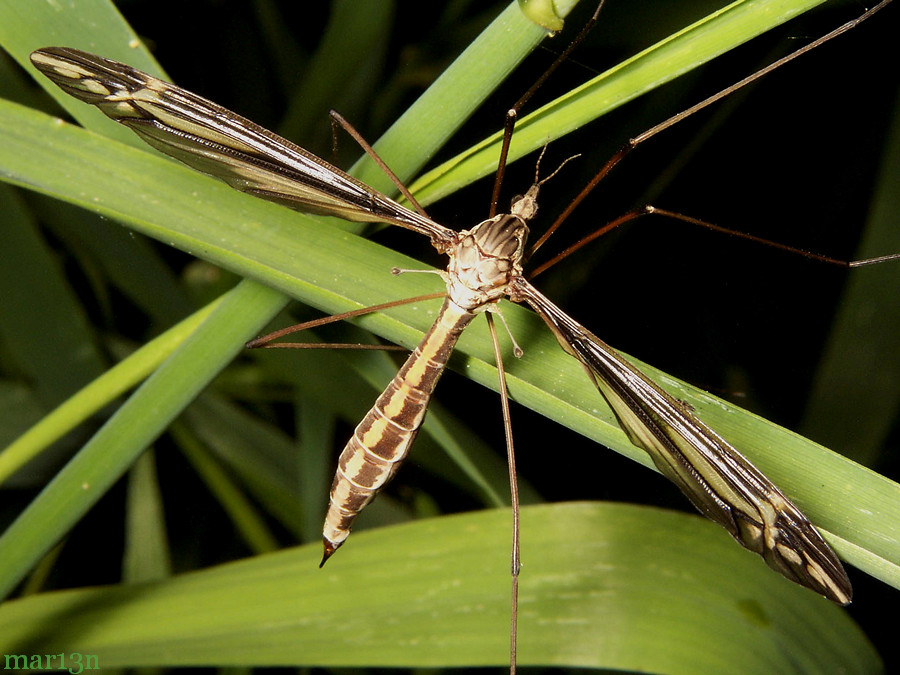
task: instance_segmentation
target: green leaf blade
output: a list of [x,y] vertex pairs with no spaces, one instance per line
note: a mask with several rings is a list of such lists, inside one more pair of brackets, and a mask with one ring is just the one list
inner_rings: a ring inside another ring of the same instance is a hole
[[[61,627],[53,640],[54,648],[99,654],[104,667],[135,667],[143,665],[295,665],[329,667],[440,667],[504,666],[508,656],[508,512],[485,511],[425,521],[359,534],[321,571],[317,569],[319,546],[309,546],[218,567],[155,584],[53,593],[0,606],[0,647],[12,654],[47,617],[77,611],[82,620]],[[772,574],[756,557],[734,546],[727,536],[699,517],[620,504],[571,503],[523,509],[524,561],[520,605],[520,664],[604,668],[663,673],[731,672],[868,673],[879,671],[879,660],[868,641],[841,609]],[[45,648],[40,640],[29,645],[34,651]]]

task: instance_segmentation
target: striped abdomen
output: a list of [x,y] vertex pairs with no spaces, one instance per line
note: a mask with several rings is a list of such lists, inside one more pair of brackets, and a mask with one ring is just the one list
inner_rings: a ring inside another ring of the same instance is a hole
[[434,324],[358,426],[342,452],[332,487],[323,533],[325,553],[322,565],[349,535],[352,521],[393,475],[406,455],[423,421],[432,394],[459,336],[475,315],[461,308],[447,298]]

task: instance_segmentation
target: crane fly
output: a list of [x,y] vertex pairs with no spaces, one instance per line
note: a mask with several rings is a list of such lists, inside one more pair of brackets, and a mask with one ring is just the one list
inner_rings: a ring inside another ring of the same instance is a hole
[[740,544],[763,557],[767,564],[784,576],[842,605],[851,602],[851,584],[838,558],[812,524],[782,492],[731,445],[699,419],[689,405],[672,397],[545,296],[524,276],[522,265],[530,221],[535,214],[541,182],[538,178],[524,196],[516,199],[508,213],[494,216],[467,230],[455,231],[405,207],[294,144],[240,116],[190,92],[121,63],[72,48],[50,47],[32,52],[31,63],[68,94],[97,107],[109,117],[131,129],[151,146],[241,191],[300,210],[332,215],[359,222],[388,222],[424,235],[451,261],[442,275],[448,289],[437,320],[355,431],[341,455],[324,528],[325,561],[347,539],[352,521],[396,471],[421,425],[431,395],[459,335],[478,314],[494,312],[501,298],[531,306],[549,327],[563,349],[580,363],[632,443],[649,454],[657,468],[680,488],[699,511],[726,529]]
[[339,460],[323,534],[326,560],[347,539],[352,521],[394,473],[407,452],[423,420],[429,399],[462,330],[480,313],[493,310],[501,298],[530,305],[550,327],[563,349],[579,361],[633,443],[648,452],[659,470],[675,483],[702,513],[725,528],[739,543],[762,556],[770,567],[838,603],[850,603],[851,585],[839,560],[816,529],[791,501],[729,443],[698,419],[688,405],[673,398],[542,294],[523,276],[522,265],[529,222],[536,212],[539,180],[506,213],[484,221],[460,233],[409,210],[292,143],[203,98],[123,64],[71,48],[52,47],[35,51],[30,58],[35,66],[69,94],[100,108],[106,115],[132,129],[150,145],[245,192],[299,209],[366,222],[389,222],[430,237],[432,245],[451,260],[445,273],[447,294],[436,321],[351,437]]

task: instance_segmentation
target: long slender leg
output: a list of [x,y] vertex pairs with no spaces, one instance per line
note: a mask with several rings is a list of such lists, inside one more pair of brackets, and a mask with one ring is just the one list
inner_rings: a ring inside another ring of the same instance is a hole
[[518,584],[521,565],[520,556],[520,507],[513,434],[505,369],[495,324],[491,312],[485,314],[490,329],[496,364],[498,370],[499,388],[507,454],[507,462],[509,473],[512,519],[511,562],[511,610],[510,633],[510,674],[514,675],[516,671],[518,626]]

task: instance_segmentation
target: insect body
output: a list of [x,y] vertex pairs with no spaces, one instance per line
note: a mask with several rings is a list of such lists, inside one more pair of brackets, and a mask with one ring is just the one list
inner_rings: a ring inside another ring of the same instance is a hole
[[434,324],[357,428],[341,454],[331,493],[323,537],[325,551],[323,564],[348,537],[353,519],[393,474],[406,455],[423,421],[430,398],[458,338],[477,313],[488,309],[510,293],[509,284],[514,278],[521,278],[521,261],[528,232],[527,221],[534,215],[538,184],[513,205],[512,212],[484,221],[469,231],[460,232],[451,248],[446,251],[450,261],[446,274],[447,295]]

